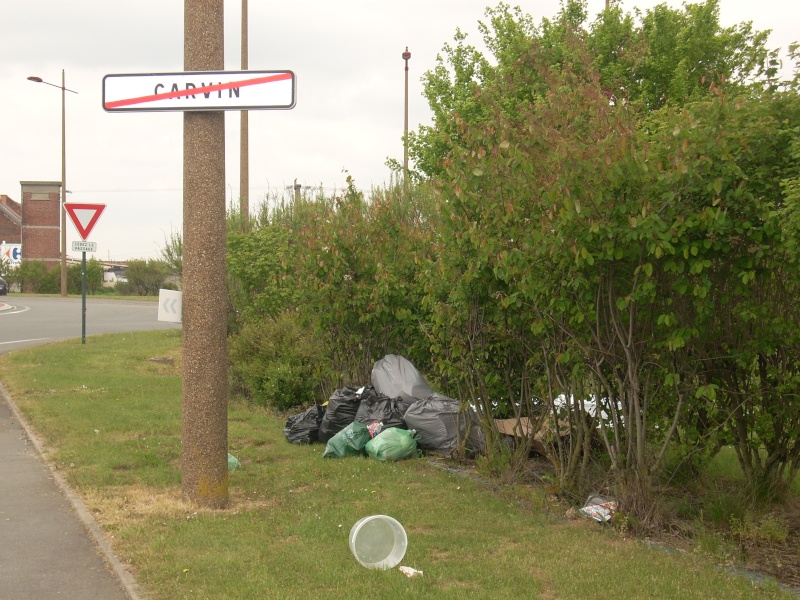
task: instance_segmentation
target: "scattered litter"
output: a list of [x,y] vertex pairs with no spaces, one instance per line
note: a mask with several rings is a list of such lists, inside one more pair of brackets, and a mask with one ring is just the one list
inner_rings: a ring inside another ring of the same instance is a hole
[[390,398],[376,391],[370,386],[361,396],[361,402],[356,413],[354,420],[368,425],[375,421],[380,421],[384,428],[396,427],[405,428],[405,423],[403,417],[411,403],[401,398]]
[[379,421],[374,421],[368,425],[368,428],[371,438],[375,438],[383,429],[383,423]]
[[355,420],[356,414],[361,403],[362,396],[372,389],[349,387],[347,386],[334,391],[328,401],[326,410],[318,431],[318,440],[323,443],[327,443],[334,436]]
[[414,569],[414,568],[406,566],[399,566],[399,570],[408,577],[411,578],[417,576],[422,576],[424,571]]
[[228,452],[228,471],[234,471],[240,469],[242,465],[238,459],[234,456]]
[[401,524],[393,518],[385,515],[373,515],[361,519],[353,525],[349,537],[349,543],[350,549],[358,562],[366,568],[383,570],[393,568],[399,564],[405,554],[407,546],[407,535]]
[[424,399],[412,404],[404,416],[407,428],[417,430],[419,447],[425,450],[447,455],[456,450],[461,440],[468,450],[480,453],[485,450],[485,438],[476,414],[473,409],[457,400],[434,392]]
[[289,442],[300,444],[310,444],[318,441],[318,437],[320,426],[325,415],[326,407],[314,405],[302,413],[289,417],[284,428],[284,435]]
[[371,457],[380,461],[397,461],[413,457],[417,454],[417,438],[416,431],[396,428],[390,428],[383,431],[375,437],[367,442],[365,449],[366,453]]
[[401,398],[410,404],[416,401],[421,400],[432,394],[433,391],[413,364],[404,357],[397,355],[386,355],[383,359],[379,360],[374,364],[371,376],[372,384],[377,392],[381,393],[390,398]]
[[364,448],[370,440],[370,434],[367,426],[362,423],[356,422],[352,422],[343,429],[334,435],[327,443],[326,448],[323,454],[323,458],[344,458],[350,456],[358,456],[364,454]]
[[579,510],[579,512],[599,522],[607,522],[611,520],[613,514],[617,509],[617,505],[616,501],[597,495],[590,495],[584,507]]
[[371,376],[372,385],[346,386],[335,390],[326,403],[308,408],[301,413],[289,416],[283,429],[287,441],[298,444],[312,444],[318,441],[326,445],[323,457],[341,457],[367,454],[379,460],[399,460],[431,452],[447,455],[463,449],[472,454],[482,454],[486,448],[486,439],[477,415],[471,406],[458,400],[433,392],[415,366],[402,356],[387,355],[374,364]]

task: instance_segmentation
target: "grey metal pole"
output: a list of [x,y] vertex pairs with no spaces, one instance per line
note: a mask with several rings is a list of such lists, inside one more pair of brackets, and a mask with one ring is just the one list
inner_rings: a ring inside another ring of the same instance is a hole
[[[222,508],[228,505],[227,447],[228,443],[227,414],[227,304],[226,269],[225,138],[224,111],[184,112],[183,213],[183,270],[184,282],[183,305],[182,438],[182,492],[185,497],[204,507]],[[224,0],[184,0],[184,67],[186,71],[224,70]]]
[[65,94],[67,91],[77,94],[78,92],[65,88],[65,73],[62,68],[62,81],[60,86],[44,81],[41,77],[35,76],[30,76],[26,79],[38,83],[40,83],[61,89],[62,94],[61,113],[61,139],[62,177],[61,184],[60,203],[61,205],[60,244],[61,296],[67,296],[66,241],[66,211],[65,207],[67,190],[66,185],[66,150],[65,141],[66,137],[65,130]]
[[63,298],[67,296],[67,276],[66,253],[66,211],[65,207],[67,190],[66,175],[66,147],[65,142],[66,138],[65,127],[65,72],[62,68],[61,94],[62,96],[61,118],[62,122],[61,134],[62,140],[62,169],[61,202],[60,259],[61,279],[60,294]]
[[408,163],[408,81],[409,69],[408,64],[411,54],[407,46],[405,50],[402,54],[402,57],[405,63],[405,85],[404,108],[404,145],[403,178],[404,190],[407,196],[408,190],[408,180],[409,176]]
[[86,344],[86,293],[87,289],[86,274],[86,252],[82,251],[82,279],[81,283],[82,297],[82,344]]

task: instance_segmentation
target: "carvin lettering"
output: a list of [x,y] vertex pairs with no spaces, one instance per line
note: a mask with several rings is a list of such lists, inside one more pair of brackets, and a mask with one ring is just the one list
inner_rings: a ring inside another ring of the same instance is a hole
[[[217,98],[222,98],[223,91],[227,91],[228,95],[227,98],[239,97],[240,88],[232,88],[215,90],[217,94]],[[192,97],[191,98],[196,99],[196,95],[188,91],[196,89],[198,86],[191,82],[187,82],[184,88],[187,92],[186,94],[173,97],[186,98]],[[154,95],[158,95],[165,87],[165,85],[160,83],[154,87]],[[171,93],[182,91],[177,83],[172,83],[170,90]],[[200,87],[203,88],[215,85],[213,82],[201,82]],[[206,91],[202,93],[205,98],[209,98],[214,91]],[[223,85],[219,81],[217,85]]]

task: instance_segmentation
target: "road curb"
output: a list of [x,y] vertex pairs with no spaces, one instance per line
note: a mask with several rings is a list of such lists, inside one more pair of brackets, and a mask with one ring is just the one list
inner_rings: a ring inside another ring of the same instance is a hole
[[[63,477],[51,462],[47,460],[42,441],[31,427],[0,381],[0,395],[7,405],[34,447],[37,455],[49,471],[61,493],[65,496],[77,516],[99,550],[103,558],[119,582],[129,600],[148,600],[139,593],[139,587],[132,574],[122,562],[114,554],[111,544],[96,521],[79,496],[72,490]],[[8,305],[0,304],[0,311]]]

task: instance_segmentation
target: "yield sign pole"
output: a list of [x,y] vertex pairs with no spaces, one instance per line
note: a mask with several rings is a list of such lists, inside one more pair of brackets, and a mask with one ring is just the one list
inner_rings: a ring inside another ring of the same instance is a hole
[[[183,263],[184,285],[183,308],[182,439],[182,491],[185,497],[205,507],[222,508],[228,504],[227,448],[228,444],[227,413],[227,333],[225,169],[225,140],[224,111],[192,111],[184,113],[183,212]],[[220,70],[224,68],[224,0],[184,0],[184,67],[186,71]]]
[[[90,234],[106,207],[106,204],[95,204],[67,203],[62,206],[69,215],[75,227],[84,241]],[[86,343],[86,293],[87,289],[86,280],[86,250],[82,249],[81,289],[82,303],[82,319],[81,332],[82,345]]]

